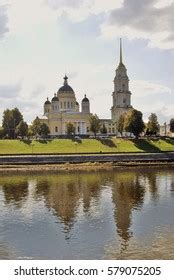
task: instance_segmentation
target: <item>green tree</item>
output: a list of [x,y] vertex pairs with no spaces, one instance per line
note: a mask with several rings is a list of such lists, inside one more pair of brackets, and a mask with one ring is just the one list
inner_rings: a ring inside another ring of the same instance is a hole
[[39,134],[40,130],[41,123],[38,117],[36,117],[34,121],[33,121],[31,126],[30,129],[31,132],[33,136],[35,136],[37,138]]
[[19,123],[23,120],[23,116],[19,110],[18,108],[15,108],[11,110],[7,109],[3,112],[2,126],[4,130],[5,134],[6,135],[10,138],[14,138],[16,137],[15,132],[15,130]]
[[134,109],[132,110],[131,110],[126,114],[125,119],[124,127],[125,131],[132,133],[135,135],[136,139],[138,139],[139,135],[143,132],[145,127],[142,117],[142,112]]
[[170,130],[173,134],[174,132],[174,119],[173,117],[170,121]]
[[157,135],[159,131],[160,126],[158,122],[158,120],[156,114],[152,113],[151,114],[148,119],[147,127],[148,135]]
[[20,123],[20,121],[24,120],[23,119],[23,116],[21,112],[20,112],[18,108],[14,108],[13,110],[12,108],[13,119],[14,117],[15,127]]
[[121,114],[123,115],[120,115],[117,125],[117,129],[118,131],[121,135],[122,137],[124,129],[125,118],[125,114]]
[[103,124],[101,129],[100,130],[101,134],[107,134],[107,129],[105,125],[106,124]]
[[96,114],[91,116],[89,122],[90,120],[90,131],[94,133],[94,134],[96,138],[96,134],[99,132],[100,128],[100,121],[97,115]]
[[38,132],[39,136],[41,136],[43,138],[47,138],[50,133],[49,126],[48,128],[47,124],[43,123],[41,124],[40,124]]
[[70,122],[68,122],[66,126],[67,131],[67,135],[70,136],[75,134],[75,129],[74,125]]
[[22,138],[27,136],[28,134],[28,124],[22,120],[21,122],[20,120],[20,122],[16,128],[16,130],[15,131],[17,136],[21,136]]

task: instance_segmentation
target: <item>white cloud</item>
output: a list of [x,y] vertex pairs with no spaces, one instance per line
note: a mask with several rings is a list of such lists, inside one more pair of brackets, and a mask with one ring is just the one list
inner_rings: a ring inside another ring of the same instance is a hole
[[108,39],[112,39],[118,36],[124,36],[130,39],[135,39],[139,38],[143,39],[148,40],[150,47],[157,47],[163,49],[174,49],[174,24],[173,20],[174,6],[174,1],[168,1],[146,0],[142,1],[128,0],[124,0],[123,4],[121,8],[112,10],[109,15],[107,21],[102,24],[101,28],[101,32],[103,37]]
[[98,15],[102,13],[107,13],[107,12],[117,8],[121,7],[123,0],[109,0],[105,1],[97,0],[45,0],[45,3],[53,10],[57,12],[57,16],[60,17],[64,15],[68,16],[72,21],[82,21],[89,17],[91,15]]
[[[41,26],[43,24],[48,24],[56,21],[57,17],[55,12],[47,7],[44,3],[44,0],[36,0],[38,1],[33,0],[27,1],[29,0],[18,0],[14,1],[12,0],[8,0],[8,12],[9,28],[10,34],[14,35],[29,32],[33,32],[35,27],[37,26]],[[32,34],[28,34],[29,36]]]
[[132,94],[132,103],[135,108],[143,112],[144,120],[147,121],[149,116],[152,112],[157,114],[157,115],[161,124],[165,121],[169,121],[171,117],[172,119],[172,114],[174,107],[170,102],[169,100],[173,100],[173,94],[172,89],[164,85],[159,82],[155,82],[142,80],[135,80],[130,82],[130,87]]
[[0,98],[3,99],[11,99],[11,98],[13,99],[17,97],[21,90],[21,84],[19,83],[15,83],[17,84],[0,84]]
[[[10,34],[26,33],[27,31],[30,37],[36,26],[45,26],[45,28],[50,24],[56,27],[58,17],[68,17],[73,21],[83,21],[91,15],[98,15],[103,14],[105,19],[101,27],[101,33],[103,38],[107,39],[111,39],[124,36],[130,39],[135,39],[139,38],[148,40],[150,47],[157,47],[163,49],[174,49],[174,25],[173,21],[174,5],[174,0],[145,0],[141,1],[129,0],[109,0],[105,1],[97,0],[32,0],[25,0],[1,0],[0,3],[4,3],[8,4],[8,27],[6,14],[3,13],[3,25],[1,24],[6,33],[9,27]],[[1,34],[1,27],[0,29],[0,36]]]
[[52,24],[52,28],[56,27],[58,18],[65,17],[69,17],[73,21],[81,21],[87,18],[93,11],[93,1],[89,0],[83,0],[85,1],[77,0],[57,0],[59,1],[51,0],[18,0],[15,1],[11,0],[7,0],[6,4],[8,3],[7,8],[8,6],[8,22],[10,35],[23,34],[27,32],[29,37],[31,36],[34,31],[36,27],[43,27],[48,28],[48,25]]
[[161,83],[150,82],[152,81],[137,80],[135,80],[131,82],[130,86],[132,91],[136,97],[143,97],[147,96],[158,95],[162,93],[168,94],[172,94],[172,90],[168,87],[160,84]]

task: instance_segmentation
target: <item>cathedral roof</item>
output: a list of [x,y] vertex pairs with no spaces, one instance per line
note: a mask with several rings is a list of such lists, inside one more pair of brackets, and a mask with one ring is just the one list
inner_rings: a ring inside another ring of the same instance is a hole
[[86,93],[85,96],[82,101],[83,102],[89,102],[89,100],[86,96]]
[[60,101],[59,100],[58,98],[55,93],[53,99],[52,97],[52,102]]
[[47,101],[46,99],[45,104],[46,105],[52,104],[51,103],[47,97]]
[[58,93],[65,92],[70,92],[74,93],[74,91],[71,86],[68,85],[68,78],[65,74],[64,80],[64,84],[60,89],[59,87]]

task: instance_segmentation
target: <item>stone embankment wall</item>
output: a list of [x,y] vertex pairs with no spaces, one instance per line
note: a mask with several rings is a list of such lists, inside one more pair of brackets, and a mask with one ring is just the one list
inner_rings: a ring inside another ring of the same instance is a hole
[[9,164],[9,165],[28,164],[51,164],[72,163],[77,163],[98,162],[98,163],[105,162],[114,162],[112,163],[124,162],[174,162],[174,153],[172,152],[170,153],[133,153],[129,154],[127,153],[123,154],[107,155],[37,155],[15,156],[0,156],[0,165],[4,165]]

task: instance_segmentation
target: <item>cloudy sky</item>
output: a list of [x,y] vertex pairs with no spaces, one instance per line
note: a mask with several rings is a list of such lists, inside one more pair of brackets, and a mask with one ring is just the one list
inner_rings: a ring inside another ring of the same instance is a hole
[[31,122],[37,115],[41,116],[43,112],[43,105],[47,96],[51,99],[63,82],[63,77],[66,72],[70,83],[76,93],[76,97],[80,103],[85,93],[91,100],[91,111],[103,118],[110,118],[110,110],[112,103],[113,80],[119,57],[119,38],[123,37],[123,56],[130,80],[130,89],[132,93],[132,105],[143,112],[145,121],[151,112],[155,112],[158,116],[161,123],[169,121],[174,115],[174,0],[14,0],[0,0],[0,119],[4,109],[17,107],[23,112],[25,120]]

